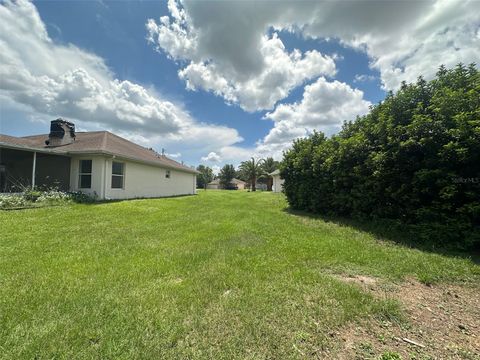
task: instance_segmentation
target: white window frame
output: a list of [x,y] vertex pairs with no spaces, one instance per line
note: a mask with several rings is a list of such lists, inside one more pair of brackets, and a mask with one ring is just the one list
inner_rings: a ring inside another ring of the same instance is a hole
[[[92,188],[92,184],[93,164],[93,160],[91,159],[79,159],[79,165],[78,188],[81,189],[90,189]],[[91,162],[91,166],[90,173],[83,173],[82,170],[82,161],[89,161]],[[82,187],[82,180],[81,182],[82,176],[90,176],[90,186],[88,187]]]
[[[126,163],[124,162],[116,161],[112,161],[111,170],[111,179],[110,186],[112,190],[124,190],[125,188],[125,179],[126,167]],[[113,171],[113,164],[115,163],[122,164],[122,168],[123,172],[120,176],[120,174],[114,174]],[[120,187],[113,187],[113,177],[121,177],[122,179],[122,186]]]
[[171,170],[169,170],[167,169],[165,174],[165,178],[170,179],[171,177]]

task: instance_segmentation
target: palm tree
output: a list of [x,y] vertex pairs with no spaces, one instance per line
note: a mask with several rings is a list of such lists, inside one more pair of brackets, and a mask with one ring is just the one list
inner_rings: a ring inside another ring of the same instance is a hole
[[263,161],[262,166],[263,171],[267,179],[267,191],[272,191],[273,179],[269,174],[276,170],[279,166],[279,162],[274,160],[272,157],[268,157]]
[[242,162],[239,168],[250,182],[251,184],[251,189],[252,191],[256,191],[256,182],[257,178],[263,175],[263,169],[262,167],[263,159],[257,160],[257,162],[253,156],[250,160]]

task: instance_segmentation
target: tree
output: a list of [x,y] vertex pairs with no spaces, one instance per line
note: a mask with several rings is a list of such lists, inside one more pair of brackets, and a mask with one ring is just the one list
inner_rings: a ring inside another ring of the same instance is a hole
[[219,174],[220,184],[223,189],[227,189],[231,188],[232,184],[231,185],[232,181],[236,174],[234,166],[230,164],[225,164],[227,165],[224,165]]
[[273,177],[269,175],[271,173],[275,171],[279,166],[279,162],[274,160],[272,157],[267,157],[262,163],[262,168],[265,178],[266,176],[267,182],[267,191],[272,191],[273,179]]
[[200,172],[201,173],[197,175],[197,188],[202,188],[206,189],[207,188],[207,184],[211,182],[214,178],[213,174],[213,170],[209,167],[204,165],[199,165],[196,170]]
[[261,159],[256,161],[252,156],[251,160],[245,161],[241,163],[240,168],[246,179],[250,182],[252,191],[256,191],[256,187],[255,185],[258,177],[262,175],[263,175],[264,171],[263,172],[262,164],[263,160]]
[[248,179],[244,173],[241,169],[237,169],[235,176],[235,178],[243,181],[248,182]]
[[290,150],[284,153],[281,169],[286,197],[291,207],[327,215],[393,220],[411,231],[417,241],[425,241],[437,247],[440,243],[467,247],[480,245],[480,132],[480,74],[475,65],[465,66],[461,64],[452,69],[440,68],[435,79],[427,82],[420,76],[416,83],[403,83],[396,93],[389,93],[382,102],[372,107],[368,114],[345,124],[340,132],[330,138],[316,132],[310,137],[296,140]]

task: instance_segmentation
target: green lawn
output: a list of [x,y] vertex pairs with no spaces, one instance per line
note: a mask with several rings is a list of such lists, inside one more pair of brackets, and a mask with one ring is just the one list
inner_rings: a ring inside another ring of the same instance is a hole
[[282,194],[208,191],[195,196],[165,199],[141,200],[0,212],[0,357],[9,358],[113,359],[152,358],[158,359],[179,358],[295,358],[319,348],[328,340],[328,332],[349,321],[371,315],[394,318],[402,314],[394,299],[377,299],[357,286],[340,281],[334,274],[364,274],[395,281],[411,276],[427,281],[474,281],[480,274],[480,267],[470,260],[433,254],[380,241],[369,234],[353,228],[287,212],[287,205]]

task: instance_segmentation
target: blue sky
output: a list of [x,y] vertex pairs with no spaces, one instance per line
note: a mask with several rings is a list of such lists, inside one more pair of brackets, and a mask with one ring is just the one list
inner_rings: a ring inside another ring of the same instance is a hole
[[[314,128],[330,133],[337,132],[343,120],[351,120],[385,97],[385,90],[395,90],[401,80],[411,81],[421,74],[431,78],[441,59],[448,64],[473,61],[478,54],[479,22],[470,11],[479,7],[473,2],[452,14],[451,9],[455,2],[441,1],[411,6],[415,9],[377,7],[370,21],[371,2],[366,2],[363,7],[346,3],[336,7],[329,3],[307,4],[265,2],[253,7],[251,3],[227,2],[179,3],[175,2],[133,1],[40,1],[32,3],[2,3],[0,36],[6,38],[4,64],[7,75],[0,84],[0,133],[19,136],[47,132],[49,120],[61,116],[73,120],[81,130],[110,130],[144,145],[166,150],[173,157],[194,165],[202,163],[218,167],[225,163],[237,163],[251,155],[279,157],[295,137],[304,136]],[[27,72],[35,90],[13,86],[18,81],[14,75]],[[455,28],[439,21],[449,11]],[[435,35],[446,29],[445,43],[439,45]],[[35,43],[38,60],[24,49]],[[406,33],[401,29],[405,22],[418,33]],[[13,30],[21,34],[15,40],[7,37]],[[453,56],[449,50],[453,45],[462,49]],[[96,106],[104,100],[105,106]]]
[[[141,2],[64,2],[38,1],[36,5],[50,35],[54,40],[64,43],[71,43],[88,50],[104,58],[107,64],[115,73],[118,78],[141,84],[146,87],[153,86],[167,98],[183,103],[190,113],[198,120],[211,123],[228,125],[237,129],[244,140],[246,146],[254,145],[256,141],[266,135],[272,125],[266,121],[261,121],[265,111],[250,113],[244,111],[237,106],[229,106],[220,98],[204,91],[187,91],[183,82],[177,76],[179,66],[164,54],[156,52],[146,40],[145,24],[149,18],[169,15],[166,2],[145,1]],[[321,41],[305,40],[297,35],[284,32],[281,37],[287,49],[292,50],[296,48],[304,51],[316,49],[323,53],[341,55],[345,59],[337,63],[338,71],[336,78],[364,91],[365,98],[375,103],[382,99],[386,93],[381,89],[377,71],[373,71],[368,67],[369,60],[365,53],[341,46],[337,41]],[[283,101],[292,102],[300,100],[303,93],[303,87],[298,87]],[[367,74],[375,76],[377,80],[353,83],[356,74]]]

